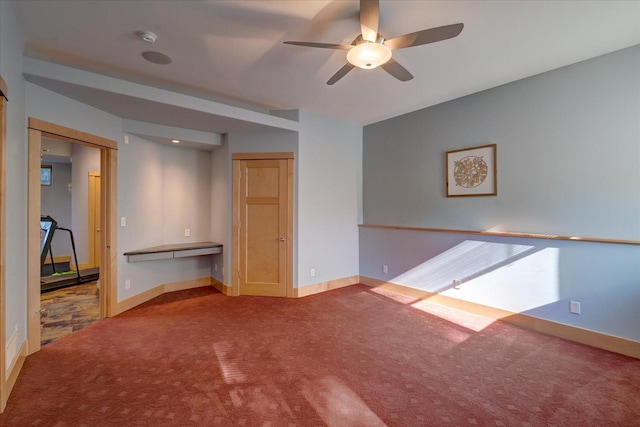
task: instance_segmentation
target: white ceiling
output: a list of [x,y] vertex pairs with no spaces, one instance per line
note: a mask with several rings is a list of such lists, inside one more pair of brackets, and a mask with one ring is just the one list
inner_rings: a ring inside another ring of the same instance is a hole
[[[99,0],[86,1],[50,0],[14,0],[12,4],[22,30],[28,56],[200,97],[263,109],[302,109],[364,125],[402,114],[640,43],[640,1],[421,1],[381,0],[380,32],[388,38],[428,28],[461,22],[466,25],[459,37],[437,43],[394,51],[394,57],[416,77],[408,82],[397,81],[381,69],[365,70],[355,69],[332,87],[325,83],[346,61],[346,52],[284,45],[282,41],[295,40],[350,44],[359,33],[358,1],[290,0],[283,1]],[[173,58],[171,65],[154,65],[141,58],[144,50],[156,50]],[[159,36],[156,44],[148,44],[135,36],[138,30],[151,30]]]

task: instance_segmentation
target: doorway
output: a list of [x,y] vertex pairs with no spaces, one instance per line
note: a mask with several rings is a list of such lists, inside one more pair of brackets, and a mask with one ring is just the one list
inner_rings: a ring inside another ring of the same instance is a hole
[[293,201],[294,163],[293,153],[235,153],[233,157],[233,214],[234,222],[233,245],[233,295],[249,295],[293,297]]
[[115,222],[117,213],[116,208],[117,144],[118,142],[33,118],[29,118],[28,231],[28,355],[41,349],[40,298],[40,219],[41,201],[40,160],[43,137],[70,142],[76,144],[100,149],[100,169],[101,175],[99,197],[99,262],[101,268],[99,284],[100,302],[100,318],[110,316],[116,303],[116,226]]
[[100,241],[94,237],[99,229],[99,187],[100,149],[47,137],[41,137],[41,228],[48,230],[50,235],[41,246],[43,263],[41,269],[41,346],[81,330],[100,319],[100,293],[97,286],[99,275],[95,253]]

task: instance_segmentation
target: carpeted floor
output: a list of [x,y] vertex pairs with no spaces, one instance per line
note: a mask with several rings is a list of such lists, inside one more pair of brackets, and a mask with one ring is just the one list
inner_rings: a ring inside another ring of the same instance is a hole
[[44,345],[69,335],[80,330],[89,325],[98,321],[100,316],[99,295],[96,281],[91,283],[83,284],[47,292],[41,294],[41,344]]
[[300,299],[227,297],[208,288],[166,294],[117,317],[103,320],[49,345],[27,359],[4,414],[0,415],[0,425],[29,426],[464,426],[640,426],[640,361],[521,329],[506,324],[422,303],[416,309],[401,298],[359,285]]

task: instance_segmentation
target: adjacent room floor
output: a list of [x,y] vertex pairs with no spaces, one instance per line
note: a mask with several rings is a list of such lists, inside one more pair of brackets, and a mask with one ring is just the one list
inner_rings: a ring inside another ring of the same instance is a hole
[[77,285],[41,294],[41,320],[42,324],[41,337],[41,344],[44,345],[69,335],[99,320],[100,311],[99,304],[99,294],[96,281],[87,284]]

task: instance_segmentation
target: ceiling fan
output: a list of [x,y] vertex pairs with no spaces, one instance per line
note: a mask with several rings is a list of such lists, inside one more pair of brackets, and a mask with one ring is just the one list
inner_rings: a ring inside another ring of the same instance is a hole
[[378,32],[379,16],[379,0],[360,0],[360,16],[361,34],[349,45],[309,42],[287,41],[283,43],[292,45],[339,50],[347,50],[347,63],[326,82],[331,86],[342,78],[355,67],[366,69],[372,69],[380,66],[391,75],[401,81],[407,81],[413,79],[413,75],[404,67],[392,58],[392,50],[394,50],[436,42],[456,37],[462,30],[465,24],[459,23],[423,30],[392,38],[387,40]]

